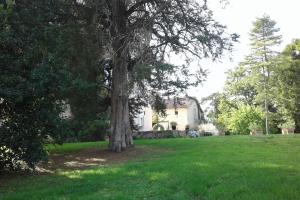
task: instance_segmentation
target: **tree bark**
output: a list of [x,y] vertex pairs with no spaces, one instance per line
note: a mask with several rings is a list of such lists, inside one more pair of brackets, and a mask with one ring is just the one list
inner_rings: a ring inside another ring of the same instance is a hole
[[111,34],[113,39],[112,43],[113,53],[112,92],[111,97],[111,134],[109,142],[109,150],[116,152],[120,152],[133,145],[132,133],[129,120],[128,89],[128,44],[127,35],[128,33],[126,16],[127,0],[113,0],[111,3],[112,15],[112,19]]
[[299,112],[294,115],[295,125],[295,133],[300,133],[300,112]]

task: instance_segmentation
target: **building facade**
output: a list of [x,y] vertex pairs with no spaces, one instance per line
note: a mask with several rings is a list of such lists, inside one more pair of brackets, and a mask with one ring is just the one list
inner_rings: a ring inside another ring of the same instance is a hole
[[192,97],[187,97],[183,98],[177,98],[165,100],[166,107],[166,111],[164,116],[158,115],[152,110],[150,106],[144,108],[142,112],[136,117],[135,121],[136,127],[137,125],[139,131],[152,131],[153,129],[162,130],[180,130],[182,131],[188,129],[197,129],[198,127],[204,119],[204,114],[197,99]]

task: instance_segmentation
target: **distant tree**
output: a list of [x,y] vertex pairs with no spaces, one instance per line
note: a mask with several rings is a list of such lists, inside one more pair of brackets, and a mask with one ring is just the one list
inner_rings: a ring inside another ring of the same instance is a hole
[[[225,113],[230,110],[228,109],[231,107],[236,107],[228,101],[226,96],[222,93],[214,93],[206,97],[201,100],[201,104],[208,103],[209,103],[208,107],[205,111],[209,122],[213,123],[219,131],[223,132],[224,133],[228,132],[228,130],[223,122],[219,120],[219,118],[222,113]],[[221,106],[222,103],[224,105],[224,103],[228,104],[226,106]]]
[[295,122],[295,132],[300,134],[300,58],[295,56],[296,52],[300,51],[300,40],[296,38],[291,44],[287,45],[283,52],[281,57],[279,59],[277,67],[275,68],[272,80],[272,90],[273,96],[277,103],[281,108],[281,113],[284,119],[292,118]]
[[255,101],[257,96],[256,81],[255,77],[252,76],[252,70],[245,66],[241,63],[239,66],[227,72],[227,76],[225,84],[225,93],[232,98],[237,101],[240,101],[246,104],[251,105],[255,105],[256,103]]
[[265,118],[266,134],[270,133],[269,132],[269,121],[268,117],[269,113],[269,103],[270,105],[269,96],[269,82],[271,71],[275,64],[273,58],[279,54],[273,49],[281,43],[282,36],[278,34],[280,29],[276,27],[276,22],[269,17],[271,16],[266,15],[262,16],[264,17],[258,18],[254,21],[253,26],[250,33],[250,39],[251,43],[250,44],[252,52],[247,58],[245,63],[250,66],[252,73],[255,73],[257,78],[257,83],[263,83],[261,84],[257,84],[257,88],[258,94],[257,98],[261,98],[264,102],[265,112]]
[[252,52],[248,57],[235,68],[227,73],[227,78],[224,93],[208,97],[215,103],[214,108],[209,114],[212,117],[215,124],[219,124],[221,128],[225,127],[224,131],[232,131],[238,120],[231,120],[234,113],[243,118],[239,110],[239,105],[242,105],[257,109],[264,105],[265,109],[265,114],[266,124],[265,132],[275,133],[279,132],[280,125],[285,124],[294,124],[290,122],[295,121],[296,132],[300,132],[299,117],[300,110],[299,105],[300,100],[299,91],[300,86],[299,79],[300,75],[299,68],[300,57],[299,55],[300,49],[299,40],[294,40],[291,44],[287,46],[281,54],[274,50],[274,47],[280,43],[281,37],[278,33],[279,29],[276,28],[276,23],[266,15],[254,22],[254,27],[250,34]]
[[266,15],[256,19],[253,23],[253,27],[250,33],[250,42],[251,52],[239,66],[234,69],[229,71],[228,74],[225,86],[225,94],[232,100],[239,101],[251,106],[263,105],[265,112],[265,131],[267,135],[270,131],[269,128],[276,129],[277,119],[277,109],[273,100],[273,98],[270,98],[271,94],[270,87],[270,80],[273,72],[277,64],[277,56],[280,54],[273,49],[281,43],[281,35],[278,34],[279,30],[276,26],[276,22]]

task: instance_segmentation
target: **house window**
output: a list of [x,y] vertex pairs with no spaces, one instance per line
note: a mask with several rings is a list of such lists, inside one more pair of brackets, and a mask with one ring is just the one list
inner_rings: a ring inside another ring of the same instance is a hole
[[172,125],[171,128],[172,130],[176,130],[176,125]]
[[141,127],[144,126],[144,117],[141,117],[140,120],[140,125]]
[[176,129],[177,123],[173,121],[174,122],[170,122],[171,128],[172,130],[176,130],[177,128]]
[[176,109],[175,111],[175,115],[178,115],[178,111]]

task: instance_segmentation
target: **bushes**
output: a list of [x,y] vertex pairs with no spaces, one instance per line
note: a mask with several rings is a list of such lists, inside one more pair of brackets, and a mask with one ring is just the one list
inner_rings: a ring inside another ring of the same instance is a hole
[[85,121],[72,118],[69,119],[67,127],[68,130],[65,135],[64,142],[84,142],[101,141],[105,140],[105,138],[109,133],[109,124],[110,126],[109,114],[105,113],[104,112],[101,116],[96,119],[88,120]]
[[[59,116],[62,110],[61,103],[63,96],[62,88],[65,88],[66,74],[65,67],[62,63],[62,56],[57,48],[62,47],[61,41],[55,39],[61,35],[60,27],[55,25],[55,21],[50,10],[45,11],[39,7],[47,1],[19,1],[13,5],[8,5],[8,9],[3,9],[0,5],[0,61],[1,65],[0,84],[0,170],[7,169],[14,169],[24,167],[34,168],[34,164],[47,157],[47,153],[44,148],[45,141],[50,137],[57,143],[62,142],[62,134],[64,131],[63,121]],[[35,10],[34,16],[30,11]]]
[[219,123],[223,123],[225,127],[227,131],[228,131],[232,134],[239,134],[246,135],[250,134],[251,129],[254,125],[258,126],[263,127],[263,114],[262,110],[256,107],[242,104],[241,104],[236,108],[231,108],[226,112],[222,113],[219,118]]
[[108,134],[109,123],[108,121],[103,119],[98,119],[100,120],[95,120],[88,122],[86,127],[83,130],[79,132],[79,137],[80,141],[94,141],[105,140],[105,136],[109,135]]
[[[7,169],[29,168],[33,168],[36,163],[47,158],[47,154],[44,145],[48,140],[50,136],[56,143],[62,142],[63,125],[62,121],[53,114],[53,110],[49,108],[41,112],[37,111],[46,108],[36,105],[34,107],[31,99],[26,106],[19,106],[13,109],[7,114],[10,118],[3,122],[0,128],[0,170]],[[6,101],[3,102],[11,108],[15,104],[8,104]],[[22,109],[23,114],[17,109]],[[43,101],[39,103],[47,103]],[[34,103],[38,103],[35,100]],[[52,104],[48,104],[49,107]]]

